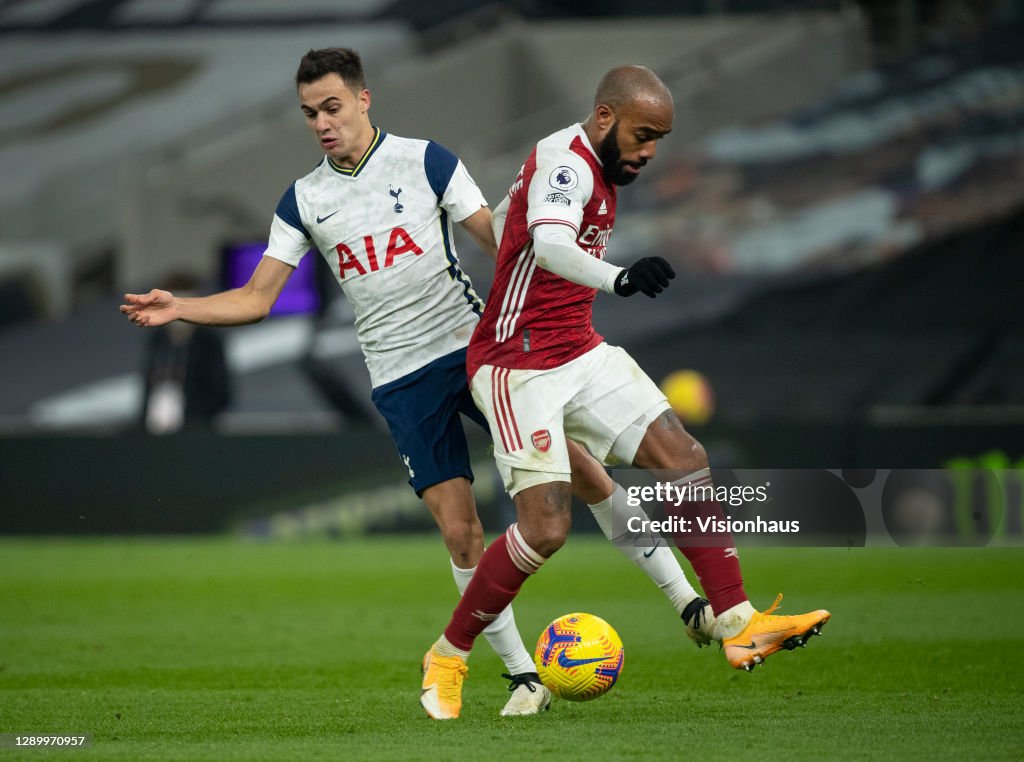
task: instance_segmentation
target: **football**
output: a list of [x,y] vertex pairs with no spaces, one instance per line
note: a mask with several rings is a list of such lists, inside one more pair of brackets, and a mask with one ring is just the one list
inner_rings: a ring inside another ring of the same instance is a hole
[[684,424],[699,425],[706,424],[713,416],[715,409],[715,396],[711,385],[706,377],[696,370],[677,370],[670,374],[661,382],[660,387],[670,405]]
[[603,695],[614,686],[622,670],[624,659],[624,649],[620,638],[612,626],[599,617],[585,613],[571,613],[554,620],[541,634],[534,655],[535,666],[542,682],[555,696],[572,701],[588,701]]

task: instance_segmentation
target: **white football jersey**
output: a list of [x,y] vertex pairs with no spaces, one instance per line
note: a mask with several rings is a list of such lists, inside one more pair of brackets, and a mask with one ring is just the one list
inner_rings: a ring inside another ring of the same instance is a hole
[[435,142],[392,136],[376,128],[373,142],[355,168],[341,168],[327,157],[309,174],[293,183],[281,198],[273,220],[266,254],[295,267],[312,244],[321,252],[355,311],[357,332],[374,388],[388,383],[467,345],[484,306],[461,267],[454,247],[452,223],[464,220],[487,204],[459,158]]

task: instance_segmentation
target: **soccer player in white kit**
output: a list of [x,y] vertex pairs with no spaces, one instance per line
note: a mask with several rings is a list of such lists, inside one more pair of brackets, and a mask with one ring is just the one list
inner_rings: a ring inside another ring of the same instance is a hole
[[[325,156],[314,170],[287,188],[275,211],[266,252],[246,287],[199,298],[182,298],[161,290],[126,295],[120,310],[138,325],[158,326],[176,319],[207,325],[238,325],[262,320],[269,312],[293,270],[312,244],[321,252],[355,311],[358,336],[371,378],[374,403],[387,421],[412,486],[430,508],[450,552],[452,572],[460,592],[467,586],[483,550],[483,535],[470,486],[473,476],[459,412],[487,427],[487,422],[471,400],[465,372],[465,349],[484,307],[460,265],[453,244],[452,223],[457,221],[492,258],[497,254],[490,209],[457,156],[432,141],[409,139],[387,134],[369,121],[370,99],[358,54],[345,48],[310,51],[301,62],[296,78],[301,109]],[[509,608],[496,614],[484,633],[507,666],[511,694],[502,715],[534,714],[547,707],[551,695],[540,683]],[[670,549],[662,545],[653,552],[618,545],[662,589],[684,621],[688,635],[700,645],[711,642],[707,603],[690,586]],[[610,538],[613,511],[618,526],[637,511],[626,505],[624,493],[580,447],[570,444],[576,494],[590,504],[601,527]]]
[[[670,473],[676,486],[711,484],[706,452],[683,428],[661,392],[624,350],[606,345],[591,324],[591,306],[598,290],[627,297],[639,292],[655,298],[675,275],[660,257],[645,258],[624,269],[603,261],[615,219],[617,185],[629,185],[656,153],[656,143],[672,129],[674,109],[670,92],[657,76],[645,67],[627,66],[610,70],[599,84],[592,113],[585,122],[562,130],[538,142],[494,216],[503,227],[494,288],[470,344],[467,366],[474,398],[491,425],[497,466],[516,505],[518,521],[486,550],[446,629],[425,656],[424,696],[432,683],[448,686],[445,702],[422,703],[438,719],[458,718],[467,657],[482,623],[511,603],[524,581],[563,545],[569,528],[570,469],[567,441],[581,442],[597,459]],[[803,645],[831,616],[824,609],[798,616],[777,616],[756,611],[746,597],[734,542],[726,532],[700,543],[674,538],[696,572],[717,619],[714,630],[732,667],[749,669],[780,649]],[[709,516],[722,516],[714,500],[687,506]]]

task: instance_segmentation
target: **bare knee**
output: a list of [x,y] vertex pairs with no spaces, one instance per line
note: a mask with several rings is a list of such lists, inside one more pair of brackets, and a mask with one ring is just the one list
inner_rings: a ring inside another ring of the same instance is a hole
[[563,546],[567,538],[568,532],[568,526],[564,526],[548,524],[541,528],[539,534],[534,535],[534,539],[527,541],[530,546],[539,554],[545,558],[549,558]]
[[517,510],[519,531],[530,548],[545,558],[549,557],[559,550],[564,544],[571,526],[571,485],[566,482],[552,482],[528,488],[516,495],[515,502]]
[[647,469],[669,469],[688,472],[708,467],[707,453],[703,445],[688,432],[673,412],[667,410],[650,424],[634,459],[634,465]]
[[474,515],[473,520],[451,521],[440,527],[443,540],[454,563],[460,568],[472,568],[476,566],[483,551],[483,530],[478,518]]
[[707,453],[703,445],[691,435],[685,431],[687,442],[682,455],[682,461],[680,465],[688,470],[696,470],[708,467],[708,458]]
[[468,480],[460,478],[436,484],[424,490],[422,497],[432,514],[440,530],[444,542],[456,566],[463,568],[475,567],[483,551],[483,530],[480,523],[472,493]]

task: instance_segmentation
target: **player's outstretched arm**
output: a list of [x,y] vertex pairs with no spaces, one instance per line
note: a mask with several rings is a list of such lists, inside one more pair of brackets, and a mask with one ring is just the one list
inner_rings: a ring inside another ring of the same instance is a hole
[[119,310],[133,322],[141,326],[160,326],[172,321],[177,317],[174,306],[175,298],[171,292],[154,289],[145,294],[136,294],[128,293],[124,295],[124,301]]
[[155,327],[177,320],[205,325],[222,326],[241,325],[257,322],[266,317],[294,269],[290,265],[268,256],[264,256],[247,284],[243,287],[203,297],[179,297],[167,291],[155,289],[145,294],[126,294],[119,310],[137,325]]

